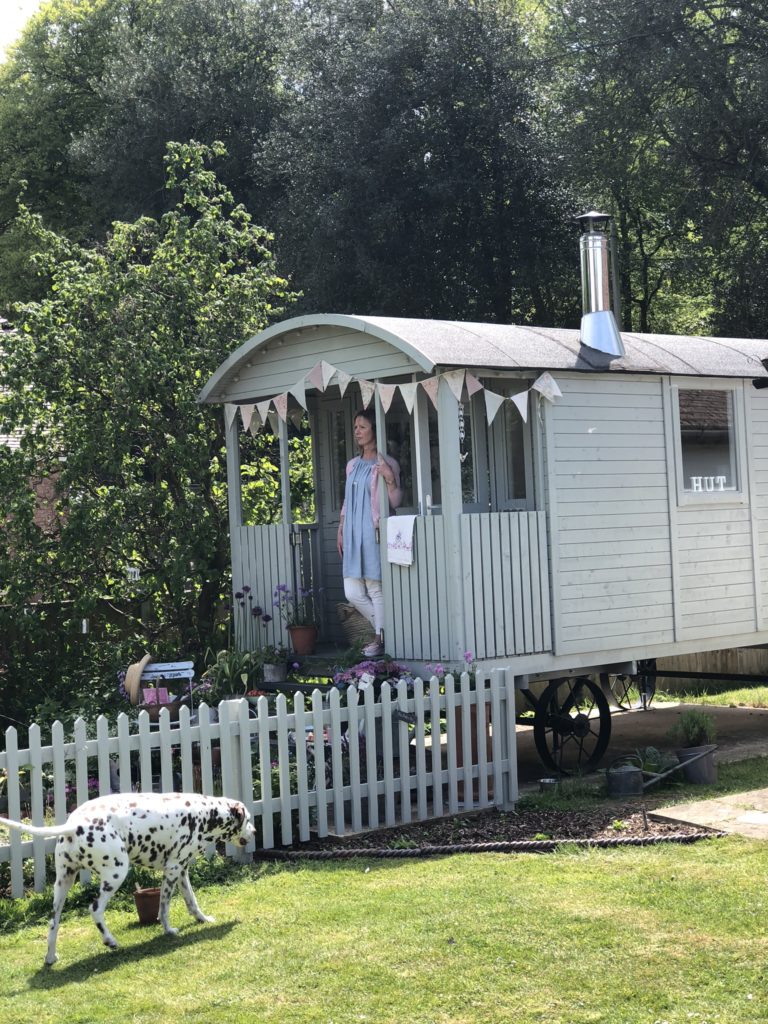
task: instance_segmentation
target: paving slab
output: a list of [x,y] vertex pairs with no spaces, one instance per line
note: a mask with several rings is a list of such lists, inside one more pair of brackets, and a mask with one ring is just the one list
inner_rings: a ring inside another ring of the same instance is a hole
[[649,816],[659,820],[692,824],[758,839],[768,840],[768,787],[725,796],[655,809]]

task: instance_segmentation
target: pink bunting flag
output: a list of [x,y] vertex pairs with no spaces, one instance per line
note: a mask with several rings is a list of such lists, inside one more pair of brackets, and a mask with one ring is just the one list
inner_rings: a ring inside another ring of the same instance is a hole
[[322,391],[325,391],[336,373],[336,368],[332,365],[325,361],[321,361],[321,369]]
[[418,385],[416,381],[411,383],[402,383],[398,386],[405,405],[409,415],[413,413]]
[[504,396],[495,393],[486,389],[485,393],[486,411],[487,421],[490,426],[495,417],[505,400]]
[[361,393],[362,405],[365,410],[369,407],[375,391],[375,384],[369,381],[361,379],[358,380]]
[[483,390],[483,386],[479,380],[474,375],[467,371],[465,375],[467,391],[470,397],[479,391]]
[[527,390],[516,395],[510,396],[511,400],[517,408],[523,420],[527,423],[528,411],[528,399],[529,391]]
[[317,363],[309,373],[305,377],[314,388],[319,391],[324,391],[325,387],[323,383],[323,361]]
[[246,404],[239,406],[244,430],[248,431],[250,427],[251,421],[255,408],[254,404]]
[[378,384],[377,387],[383,409],[385,413],[389,411],[392,402],[397,389],[397,385]]
[[285,422],[287,417],[288,397],[288,392],[276,396],[273,400],[275,410],[282,421]]
[[420,382],[422,387],[426,392],[431,400],[436,410],[437,408],[437,401],[439,382],[439,377],[432,377]]
[[266,424],[271,405],[272,405],[272,398],[256,404],[256,409],[263,424]]
[[443,379],[448,386],[456,398],[457,402],[461,401],[464,386],[465,370],[461,369],[449,371],[442,375]]

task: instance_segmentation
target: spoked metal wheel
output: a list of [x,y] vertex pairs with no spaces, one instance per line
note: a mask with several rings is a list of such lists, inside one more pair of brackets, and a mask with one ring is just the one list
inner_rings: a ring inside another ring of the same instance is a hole
[[656,687],[656,666],[654,660],[639,660],[637,664],[637,675],[600,673],[599,678],[600,687],[610,706],[619,710],[648,709],[655,695]]
[[611,718],[608,702],[600,687],[588,677],[575,677],[551,681],[538,701],[534,721],[534,740],[539,756],[546,767],[556,773],[568,775],[588,773],[598,765],[609,743],[611,728]]

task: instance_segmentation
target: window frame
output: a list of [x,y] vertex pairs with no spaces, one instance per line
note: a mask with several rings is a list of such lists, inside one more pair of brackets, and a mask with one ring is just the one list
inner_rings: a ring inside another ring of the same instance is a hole
[[[672,382],[670,388],[672,399],[674,462],[677,506],[681,508],[734,507],[747,505],[749,500],[744,389],[742,381],[699,379],[692,383]],[[681,391],[716,391],[730,393],[732,410],[731,441],[733,448],[733,463],[737,476],[736,490],[691,491],[686,489],[683,462],[683,444],[679,402]]]

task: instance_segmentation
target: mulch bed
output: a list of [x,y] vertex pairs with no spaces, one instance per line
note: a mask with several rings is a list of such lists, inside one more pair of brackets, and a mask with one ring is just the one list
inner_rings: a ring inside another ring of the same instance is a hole
[[550,840],[557,842],[626,839],[661,839],[672,836],[694,836],[706,831],[699,826],[653,820],[650,809],[645,816],[636,803],[611,802],[594,808],[567,810],[557,809],[523,808],[510,812],[492,810],[339,837],[331,836],[295,845],[291,851],[342,851],[352,849],[364,851],[414,847],[418,848],[456,846],[502,842],[524,842]]

